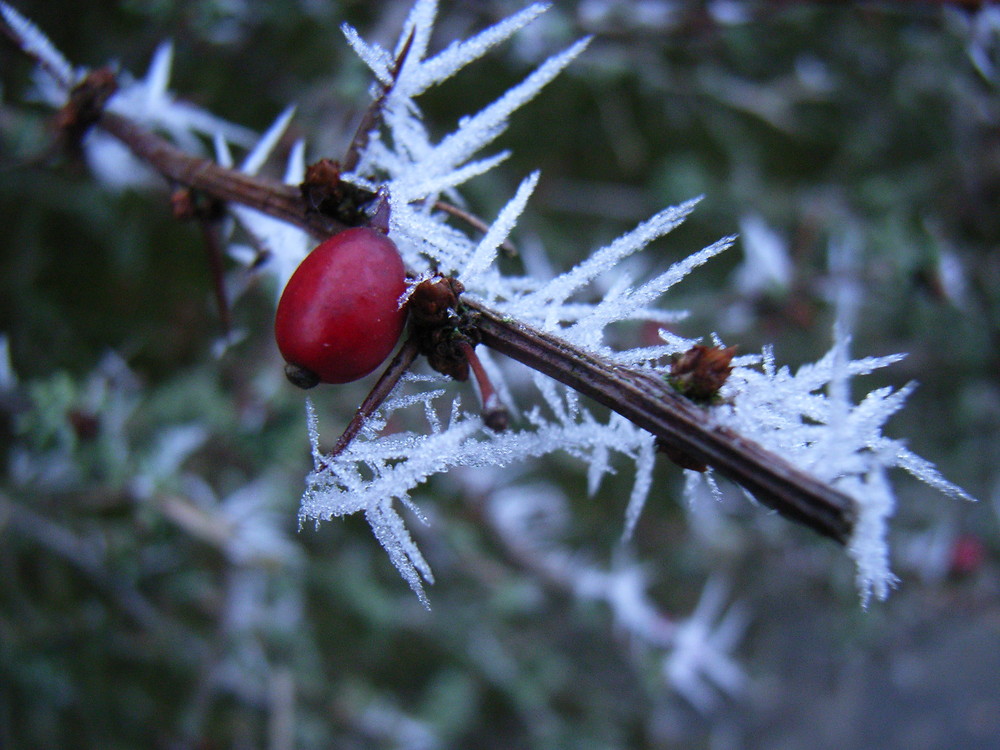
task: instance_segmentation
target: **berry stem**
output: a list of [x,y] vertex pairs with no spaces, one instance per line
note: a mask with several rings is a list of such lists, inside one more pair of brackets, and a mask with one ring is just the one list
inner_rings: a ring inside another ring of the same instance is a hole
[[379,408],[395,387],[402,376],[410,367],[418,355],[418,347],[412,339],[408,338],[404,343],[364,400],[330,452],[329,457],[333,458],[341,453],[357,435],[364,423]]
[[478,386],[483,409],[483,416],[486,426],[492,430],[498,432],[506,429],[509,419],[507,410],[501,401],[472,345],[466,342],[462,342],[459,347],[469,363]]

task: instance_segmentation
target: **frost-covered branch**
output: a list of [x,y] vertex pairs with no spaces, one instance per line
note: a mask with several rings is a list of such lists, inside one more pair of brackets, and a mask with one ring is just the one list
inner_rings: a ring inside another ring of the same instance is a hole
[[[850,327],[841,316],[828,357],[793,374],[776,366],[769,351],[739,358],[712,390],[719,399],[693,403],[670,385],[670,361],[699,344],[662,329],[656,345],[615,351],[607,342],[609,326],[626,322],[671,324],[685,313],[659,307],[661,298],[687,275],[729,247],[734,239],[727,236],[639,282],[623,271],[630,258],[681,224],[697,204],[697,199],[662,210],[563,273],[550,278],[502,273],[495,260],[528,204],[539,175],[530,173],[494,221],[472,236],[447,221],[456,213],[439,209],[444,199],[462,210],[461,185],[503,162],[507,152],[479,155],[503,132],[513,112],[530,101],[588,46],[585,38],[552,55],[492,103],[464,117],[442,138],[432,136],[416,99],[547,10],[540,3],[436,54],[428,53],[438,6],[433,0],[416,0],[392,50],[364,41],[356,29],[344,27],[346,39],[374,74],[373,103],[324,200],[346,192],[345,204],[382,191],[391,207],[388,229],[414,283],[443,276],[465,285],[460,307],[487,346],[536,370],[523,389],[514,389],[510,370],[483,352],[481,369],[496,385],[496,399],[520,418],[504,433],[493,432],[456,397],[449,402],[442,379],[406,376],[397,391],[387,386],[357,436],[324,456],[314,421],[309,428],[314,460],[300,518],[317,521],[362,512],[403,576],[426,603],[421,581],[432,581],[431,572],[395,507],[396,500],[421,516],[410,493],[430,476],[458,466],[497,466],[561,451],[585,461],[591,492],[611,470],[610,456],[620,453],[635,464],[636,477],[626,513],[627,538],[650,491],[657,447],[686,468],[708,468],[741,484],[754,499],[847,546],[858,563],[861,595],[885,596],[893,578],[886,559],[885,523],[894,505],[885,470],[898,467],[951,495],[967,497],[926,463],[880,431],[909,391],[877,390],[855,404],[849,398],[848,380],[892,361],[849,359]],[[287,109],[235,170],[228,143],[241,144],[247,132],[171,97],[166,89],[169,51],[159,52],[145,80],[120,77],[118,90],[109,87],[108,72],[74,71],[41,33],[4,3],[0,5],[11,34],[42,66],[44,96],[76,125],[72,135],[94,164],[102,164],[101,137],[111,137],[173,184],[185,186],[227,205],[235,219],[269,254],[263,266],[282,286],[314,240],[343,230],[346,216],[364,222],[363,206],[332,212],[303,197],[304,142],[291,149],[285,184],[253,176],[277,144],[293,114]],[[425,428],[381,435],[390,415],[422,406]],[[217,162],[193,153],[204,136],[213,138]],[[580,393],[613,410],[610,417],[596,416],[580,398]],[[234,242],[230,254],[245,258]]]
[[[535,330],[472,300],[468,304],[480,315],[486,344],[594,398],[680,450],[746,487],[762,501],[785,515],[843,543],[850,537],[854,514],[850,498],[797,471],[778,456],[761,449],[753,441],[715,427],[705,412],[679,396],[664,382],[658,382],[646,374],[628,370],[578,348],[546,332]],[[324,236],[336,232],[337,223],[322,214],[308,211],[298,189],[220,166],[213,162],[186,154],[166,140],[113,113],[104,113],[98,123],[171,181],[199,190],[220,200],[237,203]],[[570,293],[577,284],[572,281],[564,294]],[[578,284],[586,283],[585,273]]]

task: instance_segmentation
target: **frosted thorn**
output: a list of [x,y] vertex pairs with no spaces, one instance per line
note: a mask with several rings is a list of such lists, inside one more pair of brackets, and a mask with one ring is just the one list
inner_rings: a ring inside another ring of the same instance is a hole
[[370,135],[380,124],[382,117],[382,108],[386,98],[394,85],[396,78],[404,63],[412,45],[415,28],[411,30],[390,72],[393,80],[387,85],[383,86],[377,97],[371,103],[365,112],[345,155],[342,161],[342,168],[344,172],[352,172],[358,164],[361,154],[367,147]]
[[[484,235],[489,229],[489,225],[479,217],[446,201],[438,200],[433,203],[434,209],[445,213],[465,223]],[[507,257],[516,258],[519,254],[517,248],[509,239],[505,239],[500,245],[500,248]],[[416,203],[423,203],[422,199]]]

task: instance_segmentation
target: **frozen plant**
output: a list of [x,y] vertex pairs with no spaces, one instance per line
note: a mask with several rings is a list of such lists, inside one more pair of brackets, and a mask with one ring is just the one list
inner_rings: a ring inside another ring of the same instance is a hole
[[[478,113],[462,119],[455,131],[434,143],[427,134],[415,97],[499,40],[496,27],[424,61],[436,4],[417,2],[393,52],[362,42],[354,29],[345,29],[350,41],[383,85],[391,84],[383,102],[384,128],[373,132],[354,178],[371,187],[385,184],[392,199],[392,232],[411,270],[456,276],[465,285],[466,295],[489,305],[501,315],[548,332],[622,366],[662,374],[656,363],[691,348],[696,342],[661,332],[661,345],[614,352],[605,342],[607,326],[625,321],[675,322],[684,314],[655,306],[666,290],[731,244],[732,238],[723,239],[639,284],[620,271],[622,262],[684,221],[697,201],[667,208],[564,273],[549,279],[501,275],[494,261],[536,183],[538,175],[530,174],[487,232],[478,241],[444,223],[444,216],[428,210],[437,197],[498,162],[500,156],[468,161],[500,133],[509,114],[581,51],[586,40],[549,59],[527,80]],[[410,492],[432,474],[457,466],[502,465],[551,452],[566,451],[588,465],[588,488],[594,493],[610,469],[610,456],[617,452],[634,461],[636,477],[626,513],[626,538],[635,524],[651,485],[656,443],[652,435],[614,413],[605,421],[594,416],[574,391],[536,373],[531,377],[544,407],[513,402],[508,388],[502,388],[511,409],[526,409],[523,425],[498,434],[482,428],[480,417],[453,401],[446,422],[429,403],[440,391],[388,402],[379,413],[380,425],[396,409],[421,405],[429,418],[426,431],[380,436],[370,431],[337,456],[322,455],[315,427],[311,428],[315,462],[300,517],[321,520],[362,511],[408,583],[424,598],[418,574],[431,581],[429,569],[394,507],[398,501],[418,513]],[[784,368],[777,372],[771,356],[741,358],[724,393],[726,404],[712,408],[713,418],[785,456],[805,472],[843,490],[858,503],[859,519],[848,549],[859,563],[858,584],[865,602],[871,593],[884,599],[893,580],[887,561],[885,522],[895,502],[883,471],[898,466],[947,493],[967,497],[899,443],[882,436],[881,427],[910,392],[879,389],[856,406],[848,402],[846,380],[897,360],[892,357],[851,361],[847,354],[849,331],[840,325],[832,354],[793,377]],[[532,6],[502,26],[510,31],[540,10]],[[389,77],[389,66],[413,37],[396,77]],[[585,294],[596,286],[602,290],[601,300],[593,303]],[[502,369],[493,366],[490,372],[502,381]]]
[[[536,3],[467,40],[453,42],[438,53],[429,49],[438,3],[416,0],[393,49],[365,40],[352,26],[343,27],[348,42],[375,76],[371,116],[353,143],[338,183],[365,195],[387,195],[390,235],[403,257],[414,288],[426,280],[452,279],[465,289],[451,313],[466,319],[485,343],[534,367],[531,396],[519,389],[519,375],[483,351],[479,357],[497,392],[482,398],[500,400],[517,419],[504,432],[488,428],[478,410],[450,393],[444,376],[407,375],[369,417],[357,437],[324,454],[312,409],[308,427],[314,460],[300,512],[301,521],[317,521],[362,512],[394,564],[426,606],[423,584],[434,577],[405,525],[399,505],[422,517],[412,492],[429,477],[456,467],[502,466],[562,450],[587,465],[588,489],[596,492],[619,453],[635,465],[635,478],[625,514],[624,538],[635,528],[650,489],[658,449],[715,487],[714,470],[737,481],[762,502],[846,544],[858,565],[858,586],[863,599],[885,597],[894,580],[888,564],[886,523],[895,502],[886,470],[899,467],[951,495],[968,497],[900,443],[882,435],[882,425],[901,405],[909,390],[880,389],[853,404],[847,382],[896,358],[851,360],[848,349],[856,291],[843,284],[837,293],[839,316],[829,356],[794,373],[777,366],[769,352],[730,360],[718,339],[707,345],[661,330],[658,343],[635,348],[613,349],[608,328],[625,323],[673,324],[685,314],[659,306],[664,293],[734,242],[727,236],[663,270],[638,280],[627,272],[635,255],[682,223],[696,207],[697,199],[662,210],[573,267],[551,278],[501,273],[496,261],[538,183],[538,173],[528,174],[495,220],[480,233],[458,229],[452,217],[465,214],[459,187],[503,162],[507,152],[480,155],[504,130],[510,117],[586,49],[587,38],[548,58],[535,71],[480,111],[460,118],[453,132],[433,138],[416,99],[538,17],[548,6]],[[146,82],[131,81],[105,102],[109,115],[95,117],[96,130],[116,138],[170,179],[222,200],[269,255],[260,268],[284,281],[309,247],[307,231],[330,234],[337,223],[306,209],[295,188],[256,181],[252,177],[277,142],[292,114],[283,114],[235,173],[227,142],[240,143],[245,133],[166,96],[168,51],[160,51]],[[0,8],[12,30],[62,97],[94,80],[71,67],[36,28],[3,3]],[[692,402],[674,391],[672,360],[686,357],[698,374],[698,351],[715,360],[714,384]],[[191,134],[208,133],[215,139],[217,164],[166,148],[143,124],[187,146]],[[421,427],[385,434],[382,430],[397,413],[423,415]],[[293,185],[302,180],[305,145],[294,148],[285,180]],[[598,417],[577,391],[613,407],[610,417]],[[261,256],[236,246],[231,253],[257,265]],[[679,676],[691,671],[682,665],[673,667]]]

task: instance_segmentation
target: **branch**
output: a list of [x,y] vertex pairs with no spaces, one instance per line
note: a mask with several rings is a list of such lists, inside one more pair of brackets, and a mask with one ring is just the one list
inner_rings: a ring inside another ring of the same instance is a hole
[[852,498],[795,468],[779,456],[729,429],[712,424],[709,413],[678,394],[665,382],[650,375],[618,366],[568,343],[555,336],[507,319],[478,303],[465,299],[464,304],[479,313],[478,327],[485,345],[553,378],[615,411],[695,461],[706,464],[750,491],[758,500],[779,513],[843,544],[847,544],[857,515]]
[[96,122],[99,127],[122,142],[137,156],[148,163],[170,181],[192,188],[220,200],[242,204],[299,227],[321,240],[349,228],[344,224],[317,212],[308,211],[298,187],[224,168],[210,160],[189,155],[168,141],[125,117],[105,111]]
[[[665,383],[649,375],[617,366],[556,337],[509,319],[475,301],[462,300],[477,313],[484,344],[598,401],[656,436],[666,444],[743,486],[764,504],[792,520],[846,545],[857,517],[853,499],[791,466],[784,459],[729,429],[713,425],[709,413],[679,395]],[[170,180],[201,191],[217,199],[236,202],[300,227],[323,239],[347,227],[320,214],[307,211],[298,188],[226,169],[208,160],[191,156],[121,115],[104,112],[96,124],[128,146],[136,154]]]

